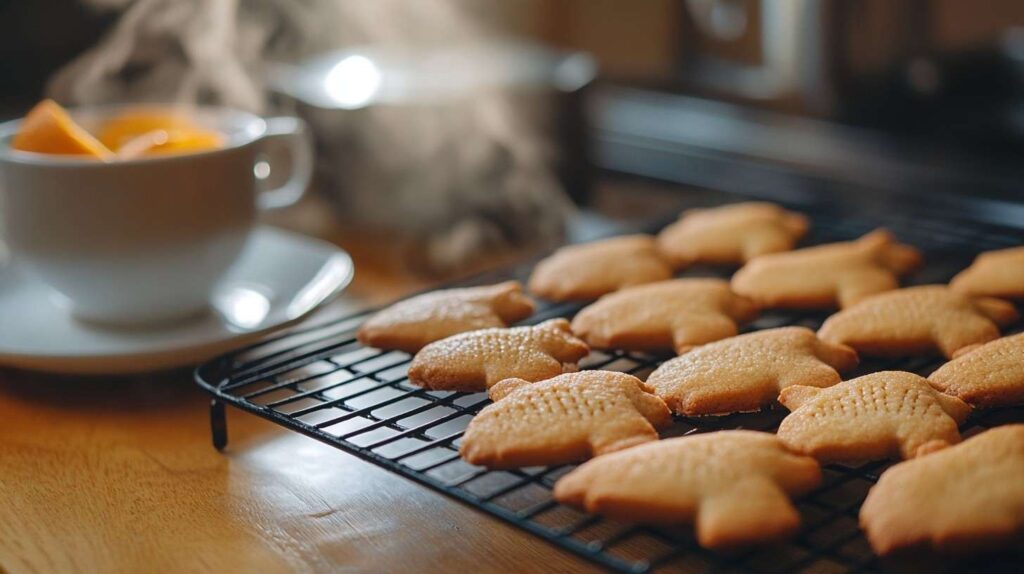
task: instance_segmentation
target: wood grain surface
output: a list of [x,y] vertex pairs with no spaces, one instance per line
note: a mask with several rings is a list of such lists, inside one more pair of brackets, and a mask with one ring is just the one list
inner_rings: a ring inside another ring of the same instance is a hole
[[[192,381],[191,370],[131,379],[57,377],[0,370],[0,573],[135,572],[583,572],[595,567],[549,544],[435,492],[341,452],[247,414],[228,409],[230,444],[224,453],[217,452],[210,443],[208,399]],[[343,296],[310,320],[318,322],[421,289],[452,277],[425,277],[409,271],[399,246],[369,231],[344,227],[313,199],[269,222],[339,243],[349,250],[357,265],[356,279]],[[624,186],[608,212],[633,217],[650,210],[637,186]],[[496,256],[491,264],[505,264],[513,255]]]
[[0,373],[0,570],[14,574],[37,572],[341,572],[584,571],[591,567],[552,546],[427,489],[305,437],[284,431],[246,413],[228,412],[232,443],[223,455],[211,448],[205,399],[186,372],[147,380],[117,381],[47,378]]

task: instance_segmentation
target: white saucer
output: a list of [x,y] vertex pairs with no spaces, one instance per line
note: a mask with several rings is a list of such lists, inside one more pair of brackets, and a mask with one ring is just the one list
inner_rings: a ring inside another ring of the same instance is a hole
[[55,373],[76,374],[131,374],[193,365],[256,340],[266,333],[294,323],[347,287],[355,272],[349,255],[332,244],[269,227],[259,227],[254,231],[244,252],[211,300],[211,313],[171,325],[142,328],[117,328],[96,326],[76,321],[55,303],[56,294],[18,271],[15,264],[5,264],[0,252],[0,365]]

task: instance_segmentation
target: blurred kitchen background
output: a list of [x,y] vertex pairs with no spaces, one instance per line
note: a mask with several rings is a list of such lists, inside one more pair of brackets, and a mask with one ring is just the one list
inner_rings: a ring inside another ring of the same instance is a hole
[[318,176],[312,195],[297,207],[271,216],[272,222],[336,241],[352,252],[358,269],[355,291],[367,277],[386,300],[388,280],[402,286],[465,274],[619,225],[674,217],[680,208],[738,194],[831,210],[899,210],[911,219],[934,211],[1024,228],[1024,3],[1017,0],[157,0],[0,0],[0,118],[17,117],[46,94],[65,104],[123,101],[165,101],[232,105],[268,115],[297,113],[313,125],[318,147]]

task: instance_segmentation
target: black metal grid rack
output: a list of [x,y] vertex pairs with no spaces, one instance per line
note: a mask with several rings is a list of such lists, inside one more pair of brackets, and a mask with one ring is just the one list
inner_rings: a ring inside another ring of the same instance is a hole
[[[798,502],[804,525],[800,535],[788,542],[724,556],[699,548],[686,528],[660,528],[627,524],[584,513],[556,503],[551,496],[552,484],[575,465],[494,472],[464,463],[457,454],[459,439],[470,418],[489,402],[485,394],[429,391],[410,385],[405,377],[410,357],[404,353],[360,347],[353,334],[366,314],[290,333],[200,366],[196,374],[199,384],[213,395],[211,418],[215,447],[224,448],[227,438],[224,405],[237,407],[367,460],[495,516],[604,567],[624,572],[703,571],[776,572],[867,572],[882,569],[859,530],[856,516],[865,494],[889,463],[872,463],[857,467],[826,465],[822,486]],[[1016,230],[937,221],[861,220],[831,216],[821,211],[812,215],[814,230],[805,245],[854,238],[882,223],[895,231],[900,239],[924,249],[929,264],[909,281],[916,284],[945,282],[980,251],[1024,244],[1024,234]],[[770,409],[757,413],[695,418],[678,417],[666,436],[738,428],[773,431],[787,411]],[[632,352],[592,352],[580,368],[620,370],[644,378],[664,359]],[[766,312],[747,331],[797,324],[816,329],[828,313]],[[968,435],[998,424],[1024,421],[1024,408],[975,412],[962,430]],[[928,374],[942,362],[936,359],[865,361],[853,376],[888,368]],[[581,306],[572,304],[543,304],[527,324],[558,316],[571,317]],[[482,284],[509,278],[525,279],[531,267],[478,277],[473,283]],[[1020,556],[987,560],[983,568],[1011,571],[1022,564]],[[728,270],[688,270],[681,275],[728,276]]]

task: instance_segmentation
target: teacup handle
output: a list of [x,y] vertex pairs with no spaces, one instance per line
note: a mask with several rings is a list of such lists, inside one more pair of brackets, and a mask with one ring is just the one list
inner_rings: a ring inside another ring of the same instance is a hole
[[308,127],[303,120],[293,117],[275,117],[266,119],[266,130],[260,142],[264,158],[271,170],[280,163],[274,161],[273,157],[280,153],[282,148],[286,148],[291,157],[291,172],[287,180],[281,186],[271,189],[262,189],[257,196],[257,204],[260,209],[273,209],[285,207],[296,203],[305,194],[313,174],[314,154],[313,140]]

